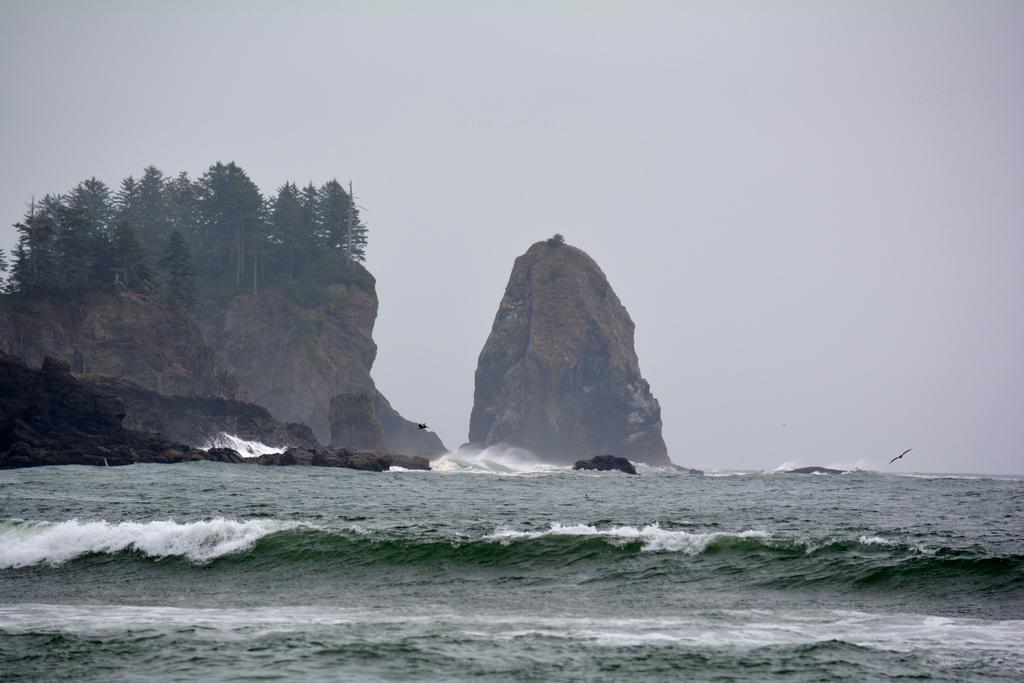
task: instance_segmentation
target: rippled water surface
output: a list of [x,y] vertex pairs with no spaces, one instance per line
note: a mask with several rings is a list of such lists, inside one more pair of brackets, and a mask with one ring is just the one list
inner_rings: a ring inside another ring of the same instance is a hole
[[1024,670],[1024,480],[1012,477],[757,474],[709,477],[645,470],[639,477],[542,469],[524,472],[493,462],[485,474],[448,460],[438,472],[363,473],[348,470],[203,463],[102,468],[63,467],[0,472],[0,678],[116,680],[240,680],[286,678],[368,680],[882,680],[901,676],[937,680],[1022,680]]

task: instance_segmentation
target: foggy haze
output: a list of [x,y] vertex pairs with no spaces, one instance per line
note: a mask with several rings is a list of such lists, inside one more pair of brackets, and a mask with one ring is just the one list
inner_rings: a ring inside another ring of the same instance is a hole
[[635,322],[641,370],[662,406],[664,436],[673,462],[701,468],[770,469],[783,463],[879,467],[908,447],[915,448],[892,471],[1023,472],[1024,328],[1021,321],[1024,245],[1024,41],[1024,5],[1009,2],[915,3],[641,3],[474,6],[469,3],[314,3],[157,6],[4,3],[0,8],[0,141],[0,247],[9,251],[27,202],[95,175],[112,186],[149,164],[198,177],[213,161],[237,161],[267,196],[284,183],[351,179],[369,231],[367,266],[378,280],[376,384],[405,417],[428,423],[452,449],[467,438],[475,367],[516,256],[557,231],[597,260]]

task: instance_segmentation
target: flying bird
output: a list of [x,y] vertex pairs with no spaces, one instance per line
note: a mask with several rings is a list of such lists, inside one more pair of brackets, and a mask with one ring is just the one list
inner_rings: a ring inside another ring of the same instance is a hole
[[889,462],[890,465],[897,460],[903,458],[904,455],[914,449],[910,448],[912,449],[908,449],[902,453],[898,456],[895,457],[891,460]]
[[424,423],[418,423],[417,425],[419,430],[422,430],[427,429],[427,425]]

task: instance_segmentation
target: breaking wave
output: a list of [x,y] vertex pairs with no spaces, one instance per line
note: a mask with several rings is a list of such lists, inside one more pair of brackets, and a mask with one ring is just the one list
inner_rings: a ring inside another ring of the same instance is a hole
[[436,530],[419,532],[360,528],[326,529],[312,525],[274,520],[233,520],[221,518],[194,522],[156,521],[111,523],[104,521],[33,522],[14,520],[0,523],[0,570],[90,561],[89,557],[104,556],[110,561],[148,562],[176,559],[188,565],[217,566],[232,571],[263,573],[268,570],[346,572],[358,570],[452,572],[458,576],[466,569],[528,572],[564,581],[564,567],[584,563],[591,567],[592,580],[617,580],[677,573],[687,581],[739,581],[774,589],[804,589],[825,584],[865,590],[935,591],[969,583],[990,595],[1015,594],[1024,580],[1024,556],[993,553],[976,548],[924,547],[873,535],[845,538],[802,539],[755,529],[736,531],[693,531],[665,528],[657,524],[612,526],[554,523],[543,529],[498,528],[488,533],[446,534]]
[[151,558],[180,557],[196,563],[204,563],[224,555],[250,549],[259,538],[299,525],[292,523],[262,520],[240,521],[218,518],[205,521],[179,523],[169,520],[162,521],[109,523],[105,521],[80,522],[76,519],[56,523],[15,521],[0,523],[0,570],[46,563],[56,565],[90,554],[111,554],[125,552],[137,552]]
[[450,452],[431,462],[432,470],[440,472],[508,475],[547,474],[572,470],[569,466],[560,466],[542,462],[537,455],[526,449],[500,445],[495,445],[482,449],[463,448],[456,452]]
[[209,450],[213,448],[229,448],[238,452],[242,457],[251,458],[266,454],[279,453],[284,452],[284,448],[271,446],[255,440],[246,440],[226,432],[222,432],[216,436],[209,439],[200,449]]

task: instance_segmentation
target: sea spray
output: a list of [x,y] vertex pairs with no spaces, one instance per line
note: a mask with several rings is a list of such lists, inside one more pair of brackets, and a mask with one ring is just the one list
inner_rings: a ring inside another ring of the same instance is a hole
[[242,457],[251,458],[266,454],[282,453],[285,449],[284,447],[273,447],[256,440],[246,440],[226,432],[221,433],[209,439],[200,449],[209,450],[213,448],[227,448],[232,449],[239,453]]
[[515,475],[532,474],[547,474],[559,472],[570,471],[571,467],[554,465],[542,462],[537,455],[526,449],[502,445],[495,445],[483,449],[463,448],[456,452],[447,453],[431,463],[432,470],[441,472],[456,473]]

